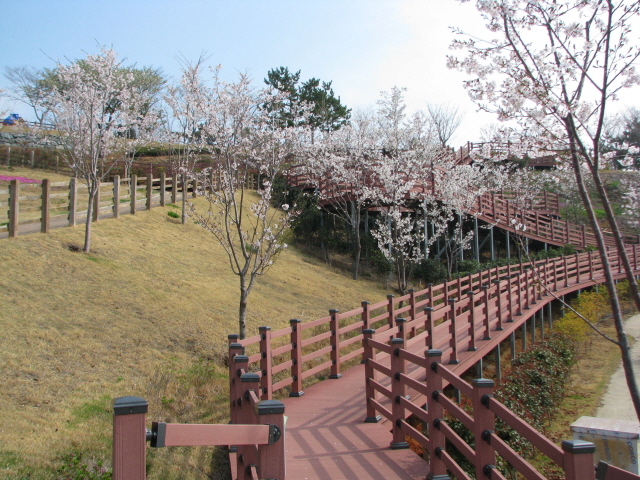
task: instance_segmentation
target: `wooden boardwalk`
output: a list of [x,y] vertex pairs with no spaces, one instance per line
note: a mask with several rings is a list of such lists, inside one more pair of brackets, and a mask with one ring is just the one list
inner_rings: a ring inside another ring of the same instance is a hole
[[287,419],[286,430],[286,449],[287,477],[294,480],[339,479],[424,479],[428,472],[428,464],[409,449],[391,450],[390,445],[391,438],[389,422],[365,423],[365,377],[363,364],[344,371],[343,378],[323,381],[305,389],[305,395],[298,398],[288,398],[284,400]]

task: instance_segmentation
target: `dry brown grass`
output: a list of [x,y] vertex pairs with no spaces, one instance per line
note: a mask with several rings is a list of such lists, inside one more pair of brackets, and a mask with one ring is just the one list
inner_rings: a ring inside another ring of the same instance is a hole
[[[227,381],[224,363],[226,335],[237,331],[238,278],[230,273],[226,256],[210,235],[192,222],[184,226],[167,216],[167,208],[156,208],[150,211],[94,224],[93,253],[87,256],[70,250],[83,242],[83,228],[67,228],[1,241],[3,260],[0,293],[2,298],[0,352],[0,468],[6,478],[51,478],[62,453],[78,450],[109,459],[111,398],[124,395],[137,395],[149,400],[151,418],[163,421],[227,422]],[[329,307],[344,311],[358,306],[361,300],[381,300],[387,292],[374,283],[364,280],[356,282],[292,248],[284,252],[267,276],[260,279],[249,299],[249,334],[257,333],[257,326],[268,325],[275,330],[286,326],[290,318],[309,320],[327,315]],[[204,478],[218,468],[208,449],[167,449],[151,453],[150,478]],[[13,169],[14,174],[45,179],[38,171]]]

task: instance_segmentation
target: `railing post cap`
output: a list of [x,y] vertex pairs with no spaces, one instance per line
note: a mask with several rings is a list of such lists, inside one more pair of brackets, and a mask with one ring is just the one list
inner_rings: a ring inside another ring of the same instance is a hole
[[240,378],[241,378],[241,382],[255,383],[260,381],[261,376],[257,373],[251,372],[247,372],[249,373],[243,373]]
[[233,358],[233,362],[236,363],[246,363],[249,361],[249,357],[245,355],[235,355]]
[[474,294],[473,290],[467,290],[465,293],[468,295],[472,295]]
[[290,319],[290,324],[297,324],[303,322],[299,319]]
[[269,326],[263,326],[259,327],[259,329],[260,332],[265,331],[270,331],[271,329],[271,327]]
[[131,396],[126,396],[114,399],[113,409],[114,415],[125,415],[134,414],[147,413],[148,409],[148,402],[144,399],[139,397]]
[[455,303],[457,300],[457,298],[450,298],[446,300],[450,303]]
[[339,310],[337,309],[330,309],[329,312],[331,315],[338,313],[339,313]]
[[242,344],[238,343],[233,343],[229,344],[229,349],[233,349],[231,350],[237,349],[241,349],[243,348]]
[[410,293],[416,292],[415,291],[415,289],[412,288],[407,291]]
[[389,299],[393,298],[396,296],[392,294],[387,294],[386,298]]
[[435,349],[431,349],[427,351],[426,354],[429,357],[438,357],[442,356],[443,351]]
[[432,287],[433,285],[433,283],[428,283],[427,282],[426,287]]
[[395,319],[396,323],[403,323],[407,322],[407,319],[406,318],[398,317]]
[[489,379],[481,378],[472,379],[471,383],[474,387],[485,388],[493,388],[495,384],[493,380]]
[[257,404],[256,409],[258,415],[283,414],[284,414],[285,410],[285,406],[283,402],[275,400],[262,400]]
[[362,301],[361,304],[363,306],[368,305],[371,303],[368,301]]
[[487,285],[483,285],[479,288],[486,290],[489,288]]
[[376,330],[374,329],[365,329],[362,331],[363,335],[371,335],[375,334]]
[[239,338],[239,334],[229,334],[228,336],[228,340],[238,340]]
[[591,442],[586,441],[582,440],[565,440],[561,445],[564,452],[575,454],[588,454],[595,453],[595,445]]
[[393,345],[398,344],[402,344],[404,343],[404,339],[400,338],[392,338],[390,342],[392,346]]
[[493,282],[491,283],[500,283],[501,280],[497,279],[495,279],[491,281]]

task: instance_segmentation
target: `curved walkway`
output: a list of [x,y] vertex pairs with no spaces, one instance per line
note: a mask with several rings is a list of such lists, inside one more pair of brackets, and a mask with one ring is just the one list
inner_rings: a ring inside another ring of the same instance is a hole
[[[616,371],[610,378],[606,392],[601,400],[601,404],[596,413],[596,417],[638,422],[638,420],[630,395],[626,382],[622,365],[620,364]],[[628,319],[625,324],[625,328],[627,335],[633,337],[636,341],[631,350],[633,364],[636,372],[640,372],[640,313]]]

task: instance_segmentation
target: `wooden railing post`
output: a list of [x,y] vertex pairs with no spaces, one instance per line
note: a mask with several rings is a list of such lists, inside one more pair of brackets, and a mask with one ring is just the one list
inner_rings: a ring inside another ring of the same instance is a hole
[[522,313],[523,306],[522,297],[522,283],[521,281],[522,277],[521,273],[516,275],[516,279],[517,297],[518,307],[516,315],[521,317]]
[[427,349],[434,349],[434,335],[435,323],[432,316],[434,308],[430,307],[425,307],[424,310],[426,317],[424,328],[429,333],[425,339],[425,345]]
[[19,217],[19,201],[20,185],[20,181],[16,179],[10,181],[10,186],[9,215],[9,237],[15,237],[18,235]]
[[69,226],[76,226],[77,197],[77,178],[73,177],[70,181],[69,192],[69,216],[68,218],[69,222]]
[[506,321],[508,323],[513,321],[513,310],[512,287],[512,275],[509,275],[506,277],[507,281],[507,310],[508,315]]
[[[250,391],[254,391],[258,399],[260,398],[260,390],[259,386],[260,378],[260,374],[252,373],[243,373],[240,377],[240,390],[241,396],[238,400],[240,408],[239,423],[244,424],[256,424],[256,414],[251,406]],[[257,463],[257,451],[255,445],[237,445],[237,466],[238,480],[250,480],[250,476],[247,467]]]
[[481,287],[484,292],[484,303],[483,301],[484,306],[483,317],[484,331],[484,335],[483,340],[491,340],[490,331],[489,303],[490,298],[489,289],[489,285],[484,285]]
[[440,452],[445,450],[445,436],[437,427],[444,418],[444,407],[438,401],[439,395],[443,395],[443,379],[438,373],[438,368],[441,362],[442,351],[432,349],[425,352],[425,356],[429,364],[426,370],[427,384],[427,412],[429,432],[429,474],[432,479],[448,478],[446,466],[440,458]]
[[286,467],[285,456],[286,451],[285,438],[285,430],[284,419],[285,407],[282,402],[274,400],[264,400],[259,402],[256,407],[256,411],[258,419],[258,424],[265,424],[270,425],[272,434],[270,443],[267,445],[260,445],[258,448],[258,472],[259,478],[270,479],[284,480]]
[[595,479],[595,463],[594,459],[595,447],[593,443],[582,440],[571,440],[567,441],[563,441],[561,445],[564,453],[563,466],[565,473],[565,480],[591,480]]
[[495,429],[495,414],[489,410],[488,406],[492,395],[494,384],[493,380],[479,378],[472,380],[473,392],[473,397],[474,425],[473,433],[476,440],[475,445],[475,459],[476,479],[491,479],[491,470],[496,466],[496,457],[494,449],[490,445],[490,438]]
[[243,346],[238,343],[233,343],[229,345],[229,353],[230,357],[229,366],[230,398],[230,422],[236,424],[241,423],[240,408],[241,402],[239,402],[243,394],[241,386],[240,378],[242,371],[247,369],[249,360],[248,356],[242,354]]
[[50,224],[50,183],[49,179],[44,179],[42,182],[42,191],[41,220],[41,233],[48,233]]
[[409,289],[408,291],[410,296],[409,301],[410,310],[409,311],[409,316],[411,321],[415,320],[416,316],[415,303],[416,302],[415,291],[414,289]]
[[117,219],[119,216],[120,194],[120,176],[115,175],[113,179],[113,217]]
[[381,419],[381,415],[376,415],[376,411],[370,400],[375,398],[375,390],[369,381],[374,379],[375,372],[369,361],[374,359],[374,351],[369,342],[375,336],[375,330],[371,329],[365,329],[363,332],[364,361],[365,365],[365,384],[366,406],[366,417],[364,421],[366,423],[378,423]]
[[267,400],[271,400],[273,393],[272,365],[271,344],[271,327],[264,326],[259,327],[260,343],[260,350],[261,354],[260,367],[262,373],[261,382],[261,396]]
[[524,309],[529,311],[530,307],[531,300],[530,291],[530,282],[529,269],[525,269],[524,272],[524,278],[525,282],[524,289],[524,302],[525,304]]
[[468,290],[467,293],[469,301],[470,322],[469,329],[470,343],[467,351],[477,351],[476,342],[476,336],[475,332],[476,328],[475,302],[475,295],[473,290]]
[[401,423],[405,418],[405,409],[401,403],[401,399],[406,396],[406,388],[401,378],[402,375],[406,375],[406,362],[400,356],[400,350],[404,349],[405,343],[404,338],[393,338],[390,343],[392,351],[391,360],[392,386],[391,384],[392,406],[392,416],[393,420],[392,431],[393,438],[390,444],[391,449],[404,449],[409,448],[409,444],[406,442],[405,435],[402,430]]
[[143,398],[128,396],[115,399],[113,409],[113,453],[112,458],[113,480],[144,480],[146,476],[146,414],[148,410],[148,404]]
[[558,291],[558,282],[559,274],[558,270],[557,259],[553,259],[552,262],[552,270],[554,286],[554,291]]
[[364,330],[369,329],[371,328],[370,321],[370,312],[369,308],[370,302],[366,301],[362,301],[361,304],[363,311],[361,317],[362,325],[362,329]]
[[137,175],[133,174],[130,177],[130,213],[135,215],[136,211],[136,205],[137,183]]
[[451,297],[448,301],[450,308],[449,314],[450,324],[450,346],[452,349],[452,353],[449,362],[451,364],[459,364],[458,353],[457,330],[457,312],[456,299]]
[[502,303],[501,280],[497,279],[493,280],[496,289],[497,307],[497,318],[498,322],[495,330],[502,331],[503,329],[503,324]]
[[289,397],[300,397],[304,395],[302,373],[302,341],[301,320],[297,319],[290,319],[291,335],[290,339],[292,347],[291,354],[291,359],[292,363],[291,370],[291,375],[293,380]]
[[568,263],[567,256],[563,255],[562,260],[563,258],[564,272],[564,278],[565,282],[564,287],[568,287],[569,285],[569,280]]
[[387,296],[388,303],[387,307],[388,315],[388,323],[389,327],[393,327],[394,322],[395,318],[395,310],[393,300],[395,295],[389,294]]
[[330,311],[331,320],[330,318],[331,342],[332,349],[331,354],[331,359],[332,363],[331,368],[330,379],[337,379],[341,378],[340,367],[340,344],[339,321],[339,310],[335,309],[331,309]]

